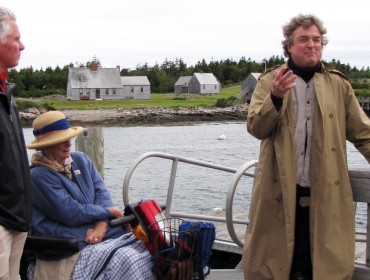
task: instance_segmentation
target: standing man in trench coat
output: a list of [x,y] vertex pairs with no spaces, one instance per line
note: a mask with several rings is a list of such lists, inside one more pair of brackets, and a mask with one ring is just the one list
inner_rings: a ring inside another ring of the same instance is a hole
[[370,160],[370,122],[358,102],[348,79],[332,66],[321,61],[323,47],[327,44],[326,30],[320,19],[312,15],[298,15],[283,27],[284,40],[282,42],[285,55],[288,59],[286,64],[266,71],[260,77],[252,97],[248,113],[247,128],[249,133],[261,140],[260,154],[249,216],[250,223],[247,232],[243,254],[245,279],[252,280],[271,279],[278,280],[297,279],[332,280],[351,279],[354,267],[355,226],[353,200],[349,179],[346,152],[346,140],[351,141],[369,162]]

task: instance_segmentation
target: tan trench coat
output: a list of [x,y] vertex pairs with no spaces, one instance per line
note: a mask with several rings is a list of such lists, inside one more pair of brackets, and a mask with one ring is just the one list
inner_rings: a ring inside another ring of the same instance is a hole
[[[346,153],[346,139],[354,143],[357,148],[370,163],[370,121],[359,105],[350,84],[343,75],[337,72],[328,64],[323,64],[323,71],[314,75],[314,83],[318,102],[313,125],[311,168],[310,233],[314,280],[330,280],[351,279],[354,266],[354,240],[355,234],[353,198],[349,180]],[[249,214],[250,221],[243,251],[245,279],[252,280],[266,279],[287,280],[289,276],[293,253],[294,241],[295,207],[296,187],[294,151],[294,116],[291,91],[287,93],[281,108],[277,113],[270,96],[274,71],[270,70],[262,76],[257,85],[249,108],[247,126],[249,132],[258,139],[262,140],[258,167]]]

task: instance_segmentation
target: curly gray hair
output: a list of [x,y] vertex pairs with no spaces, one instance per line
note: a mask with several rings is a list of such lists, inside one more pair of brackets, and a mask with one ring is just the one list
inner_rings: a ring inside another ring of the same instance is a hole
[[293,33],[298,27],[303,26],[304,28],[308,28],[312,25],[316,25],[319,30],[321,35],[322,47],[324,47],[328,42],[328,38],[324,35],[328,32],[324,26],[322,21],[317,17],[313,15],[305,15],[299,14],[291,19],[290,22],[283,26],[283,34],[285,39],[282,42],[283,49],[284,51],[284,55],[289,58],[289,53],[288,48],[293,42]]
[[0,7],[0,42],[4,42],[3,41],[6,37],[8,34],[9,30],[9,26],[8,22],[9,20],[13,20],[16,21],[16,17],[14,13],[8,9],[4,7]]

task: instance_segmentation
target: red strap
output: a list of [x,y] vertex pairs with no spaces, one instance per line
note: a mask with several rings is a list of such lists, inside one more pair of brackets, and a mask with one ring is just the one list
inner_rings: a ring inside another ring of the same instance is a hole
[[5,91],[5,87],[7,76],[7,71],[5,70],[1,72],[0,73],[0,90],[3,94]]

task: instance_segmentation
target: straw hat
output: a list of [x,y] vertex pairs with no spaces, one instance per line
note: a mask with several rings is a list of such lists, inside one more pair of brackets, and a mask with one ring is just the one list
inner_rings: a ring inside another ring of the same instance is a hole
[[73,138],[80,134],[84,129],[81,127],[70,127],[70,126],[65,116],[62,112],[58,111],[49,111],[44,113],[39,116],[34,120],[32,125],[35,138],[33,141],[27,144],[27,148],[32,149],[39,149],[58,144]]

